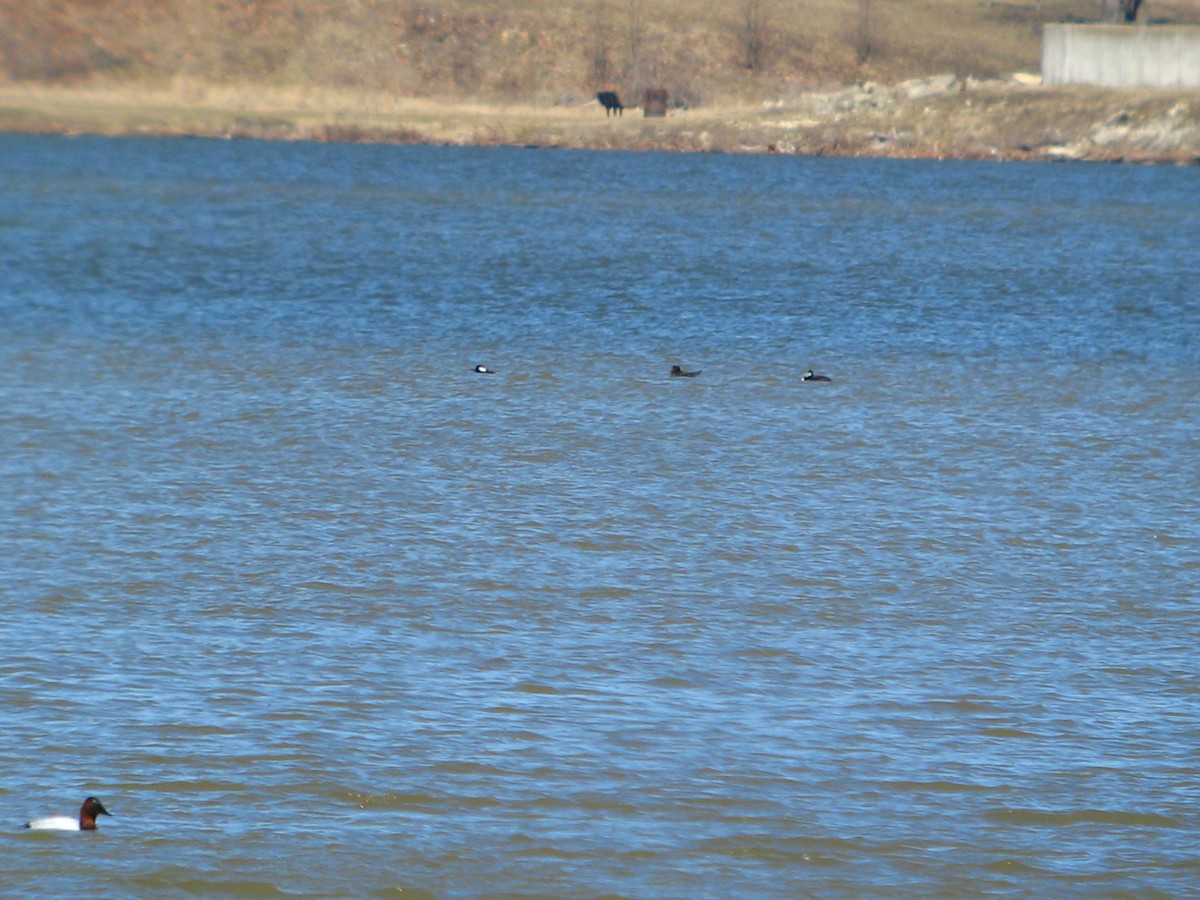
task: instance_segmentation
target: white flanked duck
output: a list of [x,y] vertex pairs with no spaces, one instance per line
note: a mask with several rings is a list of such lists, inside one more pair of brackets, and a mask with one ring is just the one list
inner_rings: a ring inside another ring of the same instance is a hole
[[96,820],[97,815],[111,815],[104,807],[100,801],[94,797],[87,797],[83,803],[77,819],[67,816],[57,816],[35,819],[27,823],[25,827],[36,830],[83,831],[92,831],[97,829]]

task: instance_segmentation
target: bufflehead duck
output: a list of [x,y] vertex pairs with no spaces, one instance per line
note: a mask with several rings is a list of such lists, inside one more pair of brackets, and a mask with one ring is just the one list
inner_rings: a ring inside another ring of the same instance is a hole
[[27,823],[25,827],[36,830],[88,831],[97,829],[96,822],[97,815],[111,815],[96,797],[88,797],[82,804],[78,819],[65,816],[58,816],[36,819]]
[[814,374],[814,370],[810,369],[804,374],[802,381],[816,381],[829,382],[832,380],[829,376]]
[[695,377],[701,374],[701,370],[691,371],[685,371],[678,365],[672,365],[670,372],[671,377]]
[[480,374],[496,374],[495,371],[490,369],[484,365],[476,365],[473,371]]

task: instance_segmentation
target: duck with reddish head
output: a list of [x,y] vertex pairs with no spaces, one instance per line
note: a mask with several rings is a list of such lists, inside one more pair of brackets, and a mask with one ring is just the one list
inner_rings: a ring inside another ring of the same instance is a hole
[[96,819],[97,815],[111,815],[104,807],[100,801],[94,797],[88,797],[83,803],[80,810],[78,819],[67,816],[57,816],[35,819],[26,824],[27,828],[35,830],[75,831],[92,831],[97,830]]

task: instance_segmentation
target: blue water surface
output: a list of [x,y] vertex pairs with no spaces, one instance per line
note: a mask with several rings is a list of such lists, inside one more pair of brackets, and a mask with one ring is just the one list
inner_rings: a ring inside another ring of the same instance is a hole
[[[0,136],[0,780],[11,829],[0,829],[1,889],[26,896],[101,882],[121,896],[948,896],[1186,896],[1197,879],[1198,597],[1200,176],[1198,169],[17,136]],[[72,811],[93,793],[114,813],[95,835],[48,835],[20,829],[35,813]],[[671,379],[672,363],[703,374]],[[802,382],[811,367],[833,381]]]

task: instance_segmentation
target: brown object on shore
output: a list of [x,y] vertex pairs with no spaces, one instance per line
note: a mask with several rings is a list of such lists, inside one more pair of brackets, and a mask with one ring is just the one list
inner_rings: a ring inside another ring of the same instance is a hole
[[665,117],[667,108],[669,94],[666,89],[658,88],[651,88],[645,90],[643,105],[644,117]]

